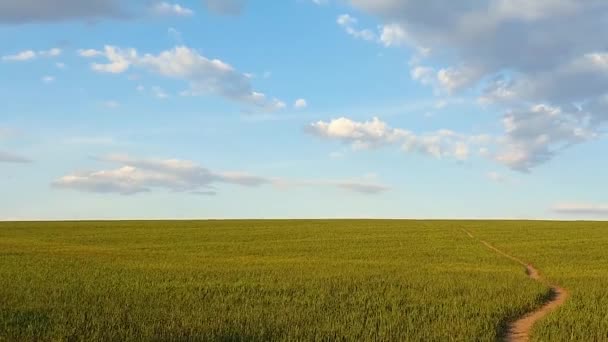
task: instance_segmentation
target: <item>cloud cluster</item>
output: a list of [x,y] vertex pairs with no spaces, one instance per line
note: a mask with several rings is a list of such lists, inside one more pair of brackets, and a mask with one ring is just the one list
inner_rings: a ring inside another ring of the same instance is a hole
[[536,105],[522,110],[511,110],[503,117],[504,136],[500,138],[500,151],[496,154],[495,159],[517,171],[528,172],[533,168],[549,160],[557,153],[563,149],[575,144],[593,139],[597,136],[594,127],[588,123],[587,115],[576,108],[572,108],[573,112],[565,112],[559,107],[554,107],[543,105]]
[[488,136],[463,135],[449,130],[441,130],[434,132],[419,134],[406,130],[392,127],[375,116],[371,121],[359,122],[342,117],[327,122],[321,121],[310,124],[307,128],[308,132],[320,137],[349,144],[356,149],[363,149],[376,148],[388,145],[399,145],[404,152],[414,152],[432,156],[436,158],[452,158],[458,160],[465,160],[469,158],[471,151],[471,147],[476,146],[478,151],[484,144],[489,144],[492,139]]
[[437,93],[454,94],[465,91],[478,92],[481,104],[494,106],[504,112],[503,122],[516,122],[517,130],[511,130],[505,125],[506,152],[497,159],[515,170],[527,171],[551,159],[560,149],[591,139],[608,117],[605,99],[608,95],[608,47],[602,34],[608,22],[608,2],[601,0],[578,1],[574,0],[465,0],[461,1],[441,0],[418,1],[410,0],[349,0],[356,7],[383,20],[377,41],[387,46],[408,46],[418,53],[411,63],[411,78],[433,87]]
[[139,68],[164,77],[187,81],[190,87],[183,95],[196,95],[215,94],[234,101],[251,105],[270,111],[282,109],[286,107],[285,103],[279,99],[267,97],[264,93],[254,90],[249,77],[238,71],[230,65],[218,59],[210,59],[202,55],[195,50],[184,46],[179,46],[169,50],[163,51],[156,55],[152,54],[145,54],[141,55],[133,48],[124,49],[113,46],[105,46],[103,50],[79,50],[80,55],[87,58],[95,58],[102,57],[106,59],[106,63],[95,62],[91,64],[92,69],[98,72],[119,74],[125,72],[131,68]]
[[537,105],[522,111],[511,111],[503,117],[504,134],[496,136],[486,134],[478,135],[464,134],[445,129],[421,134],[404,129],[391,127],[376,117],[369,121],[358,122],[344,117],[331,120],[312,123],[305,129],[310,133],[331,140],[336,140],[349,144],[355,149],[367,149],[390,145],[399,145],[404,152],[415,152],[439,158],[451,158],[459,160],[465,160],[475,153],[503,164],[517,171],[528,172],[533,168],[551,159],[555,154],[571,145],[595,138],[597,134],[591,126],[581,127],[578,120],[571,118],[585,113],[563,113],[560,108],[541,105]]
[[54,181],[52,185],[57,188],[72,189],[86,192],[105,193],[116,193],[128,195],[151,191],[155,189],[165,189],[176,192],[183,192],[212,195],[216,194],[218,184],[229,184],[247,187],[257,187],[265,185],[273,185],[281,187],[297,187],[308,186],[331,187],[343,189],[365,194],[377,194],[390,189],[382,184],[362,180],[289,180],[256,176],[243,172],[217,172],[198,165],[192,161],[173,159],[145,159],[135,158],[125,155],[112,155],[99,159],[103,161],[121,165],[114,169],[85,172],[77,172],[66,175]]

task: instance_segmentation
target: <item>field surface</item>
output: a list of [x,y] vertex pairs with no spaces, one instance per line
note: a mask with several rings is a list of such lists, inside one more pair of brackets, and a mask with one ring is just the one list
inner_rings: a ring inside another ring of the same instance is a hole
[[608,341],[608,223],[586,223],[507,221],[407,221],[362,220],[276,221],[25,222],[0,224],[0,341],[59,340],[172,341],[310,340],[493,341],[503,336],[509,323],[540,307],[549,297],[549,288],[527,277],[522,266],[481,244],[479,238],[518,258],[534,264],[544,278],[568,289],[569,297],[565,304],[536,324],[530,334],[533,341]]

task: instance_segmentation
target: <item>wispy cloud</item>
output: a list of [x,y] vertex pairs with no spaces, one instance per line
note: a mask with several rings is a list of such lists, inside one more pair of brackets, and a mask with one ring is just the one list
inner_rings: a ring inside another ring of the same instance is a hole
[[117,168],[94,171],[73,172],[58,179],[52,183],[54,187],[97,193],[117,193],[125,195],[129,195],[161,189],[199,194],[215,194],[217,185],[228,184],[246,187],[258,187],[266,185],[272,185],[283,188],[298,187],[325,187],[336,188],[363,194],[377,194],[390,190],[389,187],[372,180],[366,179],[322,180],[294,180],[272,177],[262,177],[239,171],[214,171],[198,165],[192,161],[175,159],[147,159],[133,158],[127,155],[112,155],[100,158],[101,161],[121,165]]
[[608,216],[608,204],[578,203],[561,203],[557,204],[553,207],[553,211],[560,214],[576,215],[580,215],[601,216]]
[[193,16],[194,12],[192,9],[184,7],[181,5],[176,3],[160,2],[152,6],[151,10],[154,14],[164,16],[177,16],[186,17]]
[[93,62],[90,67],[95,71],[105,73],[121,74],[132,68],[139,68],[158,75],[173,79],[183,80],[189,84],[189,89],[181,94],[193,96],[212,94],[218,95],[233,101],[257,107],[268,111],[279,110],[287,107],[284,102],[275,98],[270,98],[265,94],[254,89],[249,78],[229,64],[218,59],[211,59],[202,55],[195,50],[184,46],[179,46],[156,55],[150,54],[140,55],[134,48],[124,49],[112,46],[105,46],[104,51],[92,50],[80,50],[80,55],[89,58],[103,57],[107,59],[107,63]]
[[10,152],[0,151],[0,163],[22,163],[20,164],[26,163],[30,163],[31,161],[29,159],[19,155]]
[[2,57],[2,61],[13,62],[23,62],[32,60],[41,57],[49,58],[56,57],[60,56],[62,54],[62,50],[58,48],[53,48],[49,50],[42,50],[38,51],[30,50],[25,50],[12,55],[7,55]]

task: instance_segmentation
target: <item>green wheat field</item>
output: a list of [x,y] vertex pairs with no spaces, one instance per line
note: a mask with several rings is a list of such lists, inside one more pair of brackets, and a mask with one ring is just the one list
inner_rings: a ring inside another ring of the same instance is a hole
[[[532,341],[608,341],[608,222],[472,221],[338,220],[237,220],[231,221],[0,222],[0,341],[303,341],[326,340],[357,341],[493,341],[500,338],[511,321],[540,306],[550,293],[547,287],[528,278],[522,266],[486,248],[478,239],[484,240],[505,251],[535,265],[547,280],[559,284],[570,291],[568,302],[533,327]],[[471,239],[462,229],[470,231],[477,238]]]

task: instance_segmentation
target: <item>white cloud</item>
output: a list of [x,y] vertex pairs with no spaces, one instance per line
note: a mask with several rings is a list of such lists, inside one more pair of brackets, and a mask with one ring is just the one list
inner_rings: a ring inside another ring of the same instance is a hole
[[482,134],[478,135],[464,134],[445,129],[422,133],[415,133],[409,130],[391,127],[386,123],[375,117],[370,121],[359,122],[343,117],[327,121],[320,121],[310,124],[307,128],[308,132],[326,139],[338,141],[349,144],[355,149],[368,149],[391,145],[400,147],[404,152],[415,152],[439,158],[450,158],[458,160],[468,160],[473,154],[492,159],[516,171],[528,172],[533,168],[549,160],[561,150],[570,146],[596,138],[592,123],[584,113],[574,112],[566,112],[561,109],[544,105],[535,105],[524,111],[511,111],[503,117],[504,133],[497,135]]
[[169,96],[161,87],[155,86],[156,87],[152,87],[152,91],[155,97],[159,99],[165,99],[169,97]]
[[304,99],[297,99],[294,104],[294,108],[299,109],[303,109],[307,107],[308,105],[306,100]]
[[58,48],[51,48],[53,49],[39,51],[38,53],[40,56],[47,57],[56,57],[61,55],[62,54],[62,50]]
[[474,154],[494,160],[516,171],[527,172],[554,157],[556,153],[569,146],[591,140],[598,136],[594,129],[594,125],[587,114],[580,111],[568,112],[560,108],[543,105],[535,105],[525,110],[508,112],[503,119],[503,133],[498,135],[476,135],[464,134],[445,129],[423,133],[415,133],[406,129],[393,128],[376,117],[369,121],[359,122],[343,117],[327,121],[320,121],[310,124],[307,128],[308,132],[326,139],[338,141],[349,144],[355,149],[363,149],[376,148],[389,145],[400,146],[404,152],[415,152],[439,158],[450,158],[458,160],[467,160]]
[[185,17],[194,15],[194,11],[188,8],[184,7],[179,4],[173,4],[166,2],[160,2],[152,5],[152,12],[158,15],[165,16],[181,16]]
[[105,46],[102,55],[107,58],[109,62],[104,64],[100,63],[92,63],[91,65],[92,69],[98,72],[111,73],[122,73],[129,69],[133,61],[137,61],[137,51],[134,49],[125,49],[125,50],[112,46]]
[[337,17],[337,23],[350,35],[358,39],[369,41],[373,41],[377,39],[376,34],[372,31],[368,29],[361,29],[363,30],[356,29],[356,27],[358,20],[348,14],[343,14]]
[[553,158],[559,151],[572,145],[590,140],[597,136],[591,124],[584,118],[585,114],[577,111],[567,112],[558,107],[553,107],[545,105],[536,105],[524,110],[517,110],[511,111],[504,116],[503,123],[505,134],[501,139],[501,149],[496,156],[496,160],[517,171],[528,172],[533,168]]
[[56,64],[55,62],[55,66],[59,69],[65,69],[67,67],[65,63],[61,62],[57,62]]
[[47,76],[49,75],[42,77],[41,80],[43,83],[49,84],[54,82],[55,81],[55,77],[51,76]]
[[411,44],[409,35],[407,33],[399,24],[392,23],[387,25],[382,26],[380,37],[381,43],[387,47],[402,46],[406,45]]
[[[505,0],[461,1],[441,0],[419,1],[387,0],[349,0],[356,7],[383,20],[379,41],[386,46],[406,46],[420,53],[411,62],[412,78],[432,87],[436,95],[448,95],[469,91],[479,94],[479,103],[492,106],[503,112],[506,120],[516,121],[517,131],[505,130],[504,146],[497,160],[516,170],[527,171],[551,159],[563,149],[598,135],[608,119],[608,107],[603,99],[608,94],[608,54],[604,37],[598,33],[604,30],[608,13],[608,2],[601,0],[578,1],[574,0]],[[560,109],[559,113],[550,116],[531,109],[540,105]],[[523,137],[518,134],[529,131],[546,132],[545,136]],[[423,66],[424,58],[429,58],[436,67]]]
[[442,69],[437,72],[437,78],[439,86],[450,94],[460,90],[465,89],[473,85],[477,81],[480,76],[477,69],[473,68],[465,67],[456,68],[452,67]]
[[277,178],[269,178],[256,176],[245,172],[218,172],[202,167],[191,161],[174,159],[139,159],[124,155],[111,155],[99,160],[120,165],[117,169],[81,172],[75,172],[61,177],[52,183],[53,187],[99,193],[116,193],[128,195],[152,191],[156,189],[164,189],[177,192],[211,195],[216,193],[216,186],[222,184],[229,184],[246,187],[257,187],[265,185],[274,185],[280,187],[332,187],[365,194],[376,194],[390,190],[387,186],[374,182],[356,179],[348,180],[298,180],[294,181]]
[[580,215],[603,216],[608,216],[608,204],[577,203],[561,203],[553,206],[553,211],[560,214]]
[[103,54],[109,63],[92,63],[92,69],[99,72],[112,73],[124,73],[132,67],[143,69],[155,74],[170,78],[182,80],[188,82],[190,89],[181,94],[194,96],[199,95],[215,94],[231,100],[256,106],[268,110],[279,110],[286,107],[285,103],[278,99],[268,97],[264,94],[254,90],[248,77],[244,74],[239,72],[230,65],[218,59],[210,59],[201,55],[196,51],[184,46],[178,46],[171,50],[163,51],[157,55],[149,54],[139,55],[135,49],[123,49],[112,46],[105,46]]
[[410,131],[391,127],[386,123],[375,117],[371,121],[359,122],[343,117],[326,122],[319,121],[308,126],[308,131],[313,134],[324,138],[350,144],[355,149],[363,149],[376,148],[389,145],[397,145],[405,152],[415,152],[439,158],[452,158],[458,160],[467,160],[470,155],[470,146],[489,143],[492,138],[484,136],[467,136],[448,130],[440,130],[428,133],[416,134]]
[[114,100],[109,100],[104,102],[103,101],[103,106],[109,109],[115,109],[119,107],[120,107],[120,103]]
[[113,155],[101,159],[107,162],[121,164],[120,168],[89,172],[78,172],[67,175],[55,181],[53,185],[59,188],[68,188],[90,192],[132,194],[150,191],[155,188],[161,188],[181,192],[214,190],[214,183],[229,183],[250,186],[258,186],[271,181],[246,174],[227,174],[213,172],[190,161],[171,159],[162,160],[156,159],[138,159],[123,155]]
[[371,121],[361,122],[357,122],[347,118],[342,117],[328,122],[320,121],[309,125],[308,131],[316,135],[324,138],[342,141],[351,144],[356,148],[365,148],[378,147],[383,145],[396,143],[405,139],[406,137],[411,136],[410,132],[404,130],[391,128],[386,123],[375,117]]
[[25,50],[12,55],[3,56],[2,59],[3,61],[16,62],[20,62],[29,61],[37,58],[38,57],[51,58],[60,56],[62,54],[62,50],[58,48],[51,48],[53,49],[37,51],[31,50]]
[[36,58],[36,52],[35,52],[31,50],[27,50],[18,53],[14,55],[9,55],[1,57],[3,61],[27,61]]
[[103,52],[93,49],[80,49],[79,51],[78,49],[78,54],[82,57],[94,57],[103,55]]
[[436,84],[436,78],[434,69],[429,67],[423,66],[414,66],[410,71],[410,75],[412,79],[420,82],[425,85],[432,85]]

